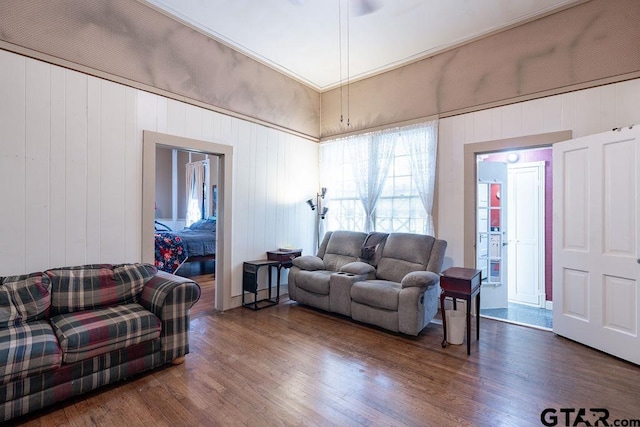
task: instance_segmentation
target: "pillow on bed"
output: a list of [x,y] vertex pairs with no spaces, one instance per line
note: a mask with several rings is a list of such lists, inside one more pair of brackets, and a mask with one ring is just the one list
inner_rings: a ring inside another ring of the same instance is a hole
[[216,229],[216,220],[214,219],[202,219],[190,225],[188,228],[192,230],[209,231],[215,231]]

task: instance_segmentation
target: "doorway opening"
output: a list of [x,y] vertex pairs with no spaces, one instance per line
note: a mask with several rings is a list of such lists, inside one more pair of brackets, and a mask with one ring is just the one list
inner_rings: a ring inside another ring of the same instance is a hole
[[[156,265],[163,270],[180,276],[189,277],[208,275],[215,275],[216,236],[217,220],[217,187],[220,180],[219,173],[219,156],[211,154],[156,145],[155,230],[160,242],[156,241]],[[180,238],[179,244],[172,244],[176,238]],[[159,245],[164,251],[158,253]]]
[[142,196],[143,200],[142,215],[142,262],[154,263],[155,255],[154,241],[156,209],[156,173],[157,165],[156,158],[159,147],[191,153],[216,157],[217,161],[216,208],[215,206],[216,217],[215,292],[213,304],[215,309],[223,311],[232,307],[231,282],[232,196],[233,146],[224,145],[149,131],[143,131],[143,181]]
[[481,316],[552,330],[552,264],[551,252],[552,150],[550,146],[533,148],[478,154],[477,159],[476,219],[476,267],[482,271],[483,285],[481,304]]

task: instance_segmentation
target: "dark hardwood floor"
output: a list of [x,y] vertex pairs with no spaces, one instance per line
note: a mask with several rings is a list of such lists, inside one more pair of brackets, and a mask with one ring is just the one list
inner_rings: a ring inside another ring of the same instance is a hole
[[[115,426],[306,425],[325,426],[329,425],[492,426],[539,426],[544,408],[607,408],[611,419],[640,419],[640,368],[545,331],[483,319],[479,342],[472,341],[471,356],[466,356],[466,345],[441,348],[442,326],[431,323],[417,339],[396,335],[287,301],[257,312],[241,308],[222,313],[213,311],[213,277],[209,275],[194,278],[203,286],[203,297],[192,310],[190,353],[184,364],[159,369],[17,420],[17,424],[33,426],[71,425],[76,426]],[[564,425],[564,414],[559,413],[559,425]]]

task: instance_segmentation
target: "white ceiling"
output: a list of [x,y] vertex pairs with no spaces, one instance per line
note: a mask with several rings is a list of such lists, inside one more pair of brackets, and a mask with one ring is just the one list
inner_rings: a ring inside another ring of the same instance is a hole
[[216,39],[320,91],[328,90],[345,82],[373,75],[428,56],[495,31],[580,3],[585,0],[142,0],[197,28]]

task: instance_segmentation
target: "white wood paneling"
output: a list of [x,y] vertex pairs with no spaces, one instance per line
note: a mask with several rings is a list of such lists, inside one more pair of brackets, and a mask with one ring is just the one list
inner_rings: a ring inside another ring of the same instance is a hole
[[142,230],[142,186],[133,184],[140,182],[142,160],[142,152],[140,148],[141,135],[136,128],[137,100],[137,91],[131,88],[125,88],[125,149],[124,153],[125,167],[124,183],[125,199],[124,237],[123,245],[124,251],[122,261],[135,260],[141,260]]
[[16,270],[23,271],[26,267],[26,250],[25,241],[26,213],[25,160],[26,156],[25,125],[25,79],[26,67],[25,58],[0,51],[0,60],[2,64],[0,68],[0,100],[6,100],[0,103],[0,138],[1,142],[0,161],[0,181],[3,185],[2,209],[0,209],[0,223],[3,228],[1,233],[4,244],[0,246],[0,259],[4,265],[2,269],[7,275]]
[[102,94],[101,115],[100,165],[101,185],[100,191],[101,199],[101,259],[110,262],[124,262],[123,243],[127,237],[124,232],[125,209],[130,208],[125,205],[125,164],[124,160],[125,146],[125,128],[126,118],[125,87],[111,82],[101,81]]
[[544,99],[536,99],[522,104],[522,128],[521,133],[525,135],[540,133],[540,131],[545,129],[544,116]]
[[48,246],[49,244],[49,263],[39,268],[45,268],[49,266],[62,266],[66,264],[66,193],[65,189],[66,179],[66,162],[65,158],[66,148],[66,114],[65,107],[66,75],[67,71],[58,67],[51,67],[51,98],[50,127],[51,131],[50,150],[50,177],[48,186],[50,209],[50,218],[49,222],[50,228]]
[[0,182],[12,184],[2,186],[0,197],[4,209],[0,209],[0,234],[13,244],[0,246],[0,275],[17,274],[59,266],[98,262],[132,262],[141,260],[142,202],[142,133],[145,129],[235,146],[233,177],[233,239],[231,243],[232,287],[226,291],[233,295],[240,295],[242,262],[251,258],[264,257],[266,251],[285,245],[301,247],[308,253],[313,252],[313,217],[305,210],[304,200],[317,191],[318,144],[301,138],[211,111],[6,52],[0,50]]
[[87,141],[87,170],[92,172],[86,175],[87,187],[86,205],[87,209],[87,250],[86,259],[88,263],[100,262],[101,258],[102,216],[102,210],[101,184],[102,174],[100,170],[101,166],[100,150],[101,132],[101,110],[102,98],[101,81],[96,78],[89,77],[87,83],[88,120]]
[[25,252],[32,255],[25,258],[25,270],[32,271],[49,262],[49,250],[50,210],[48,185],[50,170],[50,139],[51,127],[40,125],[44,123],[49,123],[51,106],[51,84],[50,67],[42,62],[31,60],[26,60],[26,103],[25,108],[26,122],[25,131],[26,153],[25,189],[26,201],[25,224],[28,225],[25,230]]

